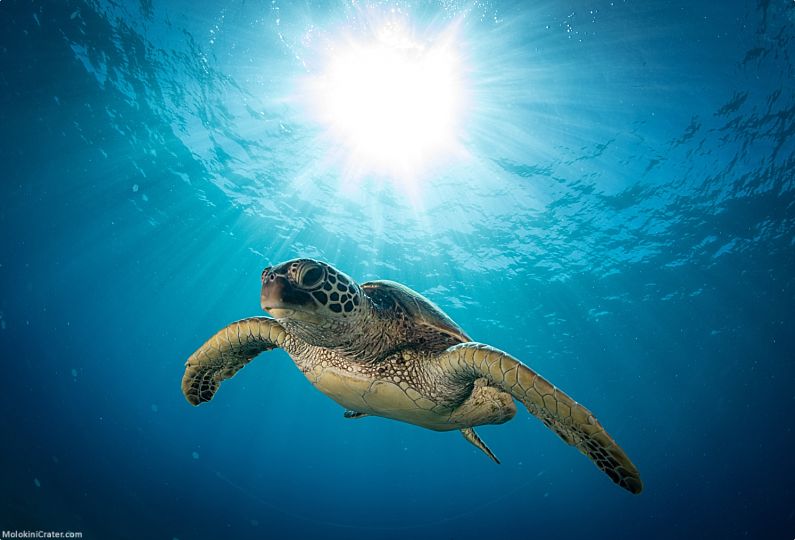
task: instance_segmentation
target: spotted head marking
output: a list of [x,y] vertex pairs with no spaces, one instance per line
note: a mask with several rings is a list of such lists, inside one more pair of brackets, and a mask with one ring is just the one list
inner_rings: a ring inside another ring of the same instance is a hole
[[350,277],[328,264],[313,259],[303,258],[285,262],[273,267],[263,269],[261,301],[262,308],[277,318],[296,319],[306,322],[321,323],[325,321],[350,318],[355,316],[360,309],[363,297],[361,289]]

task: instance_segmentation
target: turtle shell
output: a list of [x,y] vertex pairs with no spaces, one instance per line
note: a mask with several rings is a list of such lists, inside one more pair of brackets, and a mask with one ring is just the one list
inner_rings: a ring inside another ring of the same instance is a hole
[[434,303],[417,292],[399,283],[388,280],[375,280],[360,285],[363,291],[376,303],[386,308],[395,307],[402,310],[412,320],[417,324],[432,329],[449,336],[458,342],[463,343],[473,341],[459,326]]

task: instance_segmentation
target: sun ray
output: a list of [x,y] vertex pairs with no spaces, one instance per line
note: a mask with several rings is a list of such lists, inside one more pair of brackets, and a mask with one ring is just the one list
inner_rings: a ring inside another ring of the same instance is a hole
[[307,81],[304,93],[311,116],[324,130],[324,135],[337,148],[336,156],[346,177],[344,181],[355,185],[365,177],[384,178],[397,185],[408,198],[416,202],[420,200],[418,181],[424,172],[461,151],[459,137],[461,121],[465,111],[467,93],[462,75],[461,61],[456,53],[453,27],[438,35],[423,40],[415,39],[403,25],[392,22],[382,24],[365,37],[349,37],[329,46],[323,69]]

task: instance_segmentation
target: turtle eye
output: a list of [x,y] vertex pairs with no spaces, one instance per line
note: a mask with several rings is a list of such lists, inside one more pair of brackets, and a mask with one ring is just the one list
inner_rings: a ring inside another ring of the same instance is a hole
[[316,265],[312,265],[304,268],[299,278],[299,284],[305,288],[311,288],[319,285],[322,280],[324,274],[322,268]]

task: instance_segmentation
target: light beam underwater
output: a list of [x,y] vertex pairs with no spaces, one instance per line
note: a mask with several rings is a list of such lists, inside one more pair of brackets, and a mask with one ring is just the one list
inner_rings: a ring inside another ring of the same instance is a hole
[[329,137],[344,151],[347,170],[358,176],[373,174],[389,177],[405,184],[413,182],[422,170],[437,161],[452,154],[458,144],[458,134],[464,109],[466,92],[461,74],[461,63],[455,51],[451,34],[441,35],[427,45],[411,39],[410,34],[397,25],[384,25],[371,40],[349,40],[331,47],[323,71],[310,82],[311,107],[314,116],[325,128]]

